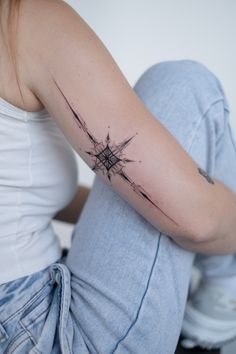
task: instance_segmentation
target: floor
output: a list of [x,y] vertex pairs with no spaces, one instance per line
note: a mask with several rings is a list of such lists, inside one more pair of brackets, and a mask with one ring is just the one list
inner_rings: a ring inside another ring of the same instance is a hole
[[177,348],[175,354],[235,354],[236,352],[236,342],[235,342],[229,346],[224,347],[226,348],[221,349],[221,351],[216,349],[207,351],[208,350],[198,348],[190,349],[184,349],[179,346]]
[[236,341],[234,342],[232,342],[232,344],[225,346],[226,347],[222,349],[222,353],[220,354],[236,354]]

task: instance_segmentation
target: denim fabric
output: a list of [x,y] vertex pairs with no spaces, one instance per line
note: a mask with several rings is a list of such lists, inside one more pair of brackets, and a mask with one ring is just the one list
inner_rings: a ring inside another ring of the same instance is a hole
[[[236,272],[236,264],[235,255],[212,257],[197,255],[182,249],[167,236],[156,229],[139,214],[109,186],[96,176],[92,189],[81,215],[73,231],[71,248],[67,256],[43,270],[34,274],[0,286],[0,353],[9,354],[72,354],[174,354],[181,328],[193,262],[206,273],[214,275],[214,271],[225,275]],[[211,175],[219,179],[231,188],[236,190],[236,152],[234,140],[229,122],[229,107],[219,80],[202,64],[188,60],[161,62],[148,69],[136,83],[134,90],[150,111],[175,137],[195,161]]]

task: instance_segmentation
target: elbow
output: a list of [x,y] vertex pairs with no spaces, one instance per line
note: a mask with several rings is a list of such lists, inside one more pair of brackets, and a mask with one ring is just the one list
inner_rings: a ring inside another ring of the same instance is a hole
[[209,253],[209,244],[213,244],[212,243],[216,237],[216,227],[212,224],[214,223],[208,223],[210,222],[206,221],[200,224],[199,222],[197,226],[192,224],[191,223],[192,228],[186,228],[184,233],[181,235],[174,235],[173,239],[179,246],[191,252],[204,253]]
[[210,214],[201,208],[196,209],[190,211],[190,209],[183,214],[182,221],[178,220],[180,228],[174,236],[175,237],[184,241],[198,244],[210,241],[214,239],[218,234],[217,230],[218,228],[216,215]]
[[206,220],[206,219],[199,222],[198,223],[195,227],[191,227],[191,231],[188,234],[188,235],[187,239],[193,243],[197,244],[206,243],[213,241],[217,238],[217,229],[218,229],[216,224],[217,223],[212,220]]

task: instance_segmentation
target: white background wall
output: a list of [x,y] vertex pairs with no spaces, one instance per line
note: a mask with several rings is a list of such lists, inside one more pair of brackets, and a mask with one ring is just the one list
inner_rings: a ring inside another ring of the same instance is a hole
[[[151,65],[164,60],[189,59],[200,61],[216,74],[223,84],[231,109],[231,122],[236,137],[236,43],[235,39],[236,31],[236,0],[230,0],[97,0],[66,0],[84,19],[92,28],[107,47],[132,86],[143,71]],[[95,175],[78,156],[79,176],[79,183],[90,186],[93,182]],[[69,245],[72,227],[55,221],[54,226],[64,245]],[[235,353],[235,345],[224,348],[224,354]]]

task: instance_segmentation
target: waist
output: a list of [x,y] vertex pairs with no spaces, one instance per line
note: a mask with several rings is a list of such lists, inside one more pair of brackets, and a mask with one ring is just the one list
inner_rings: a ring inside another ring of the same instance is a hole
[[7,282],[29,275],[44,269],[61,258],[62,252],[58,238],[53,229],[51,224],[50,223],[35,231],[27,232],[19,234],[10,234],[0,237],[0,285]]

